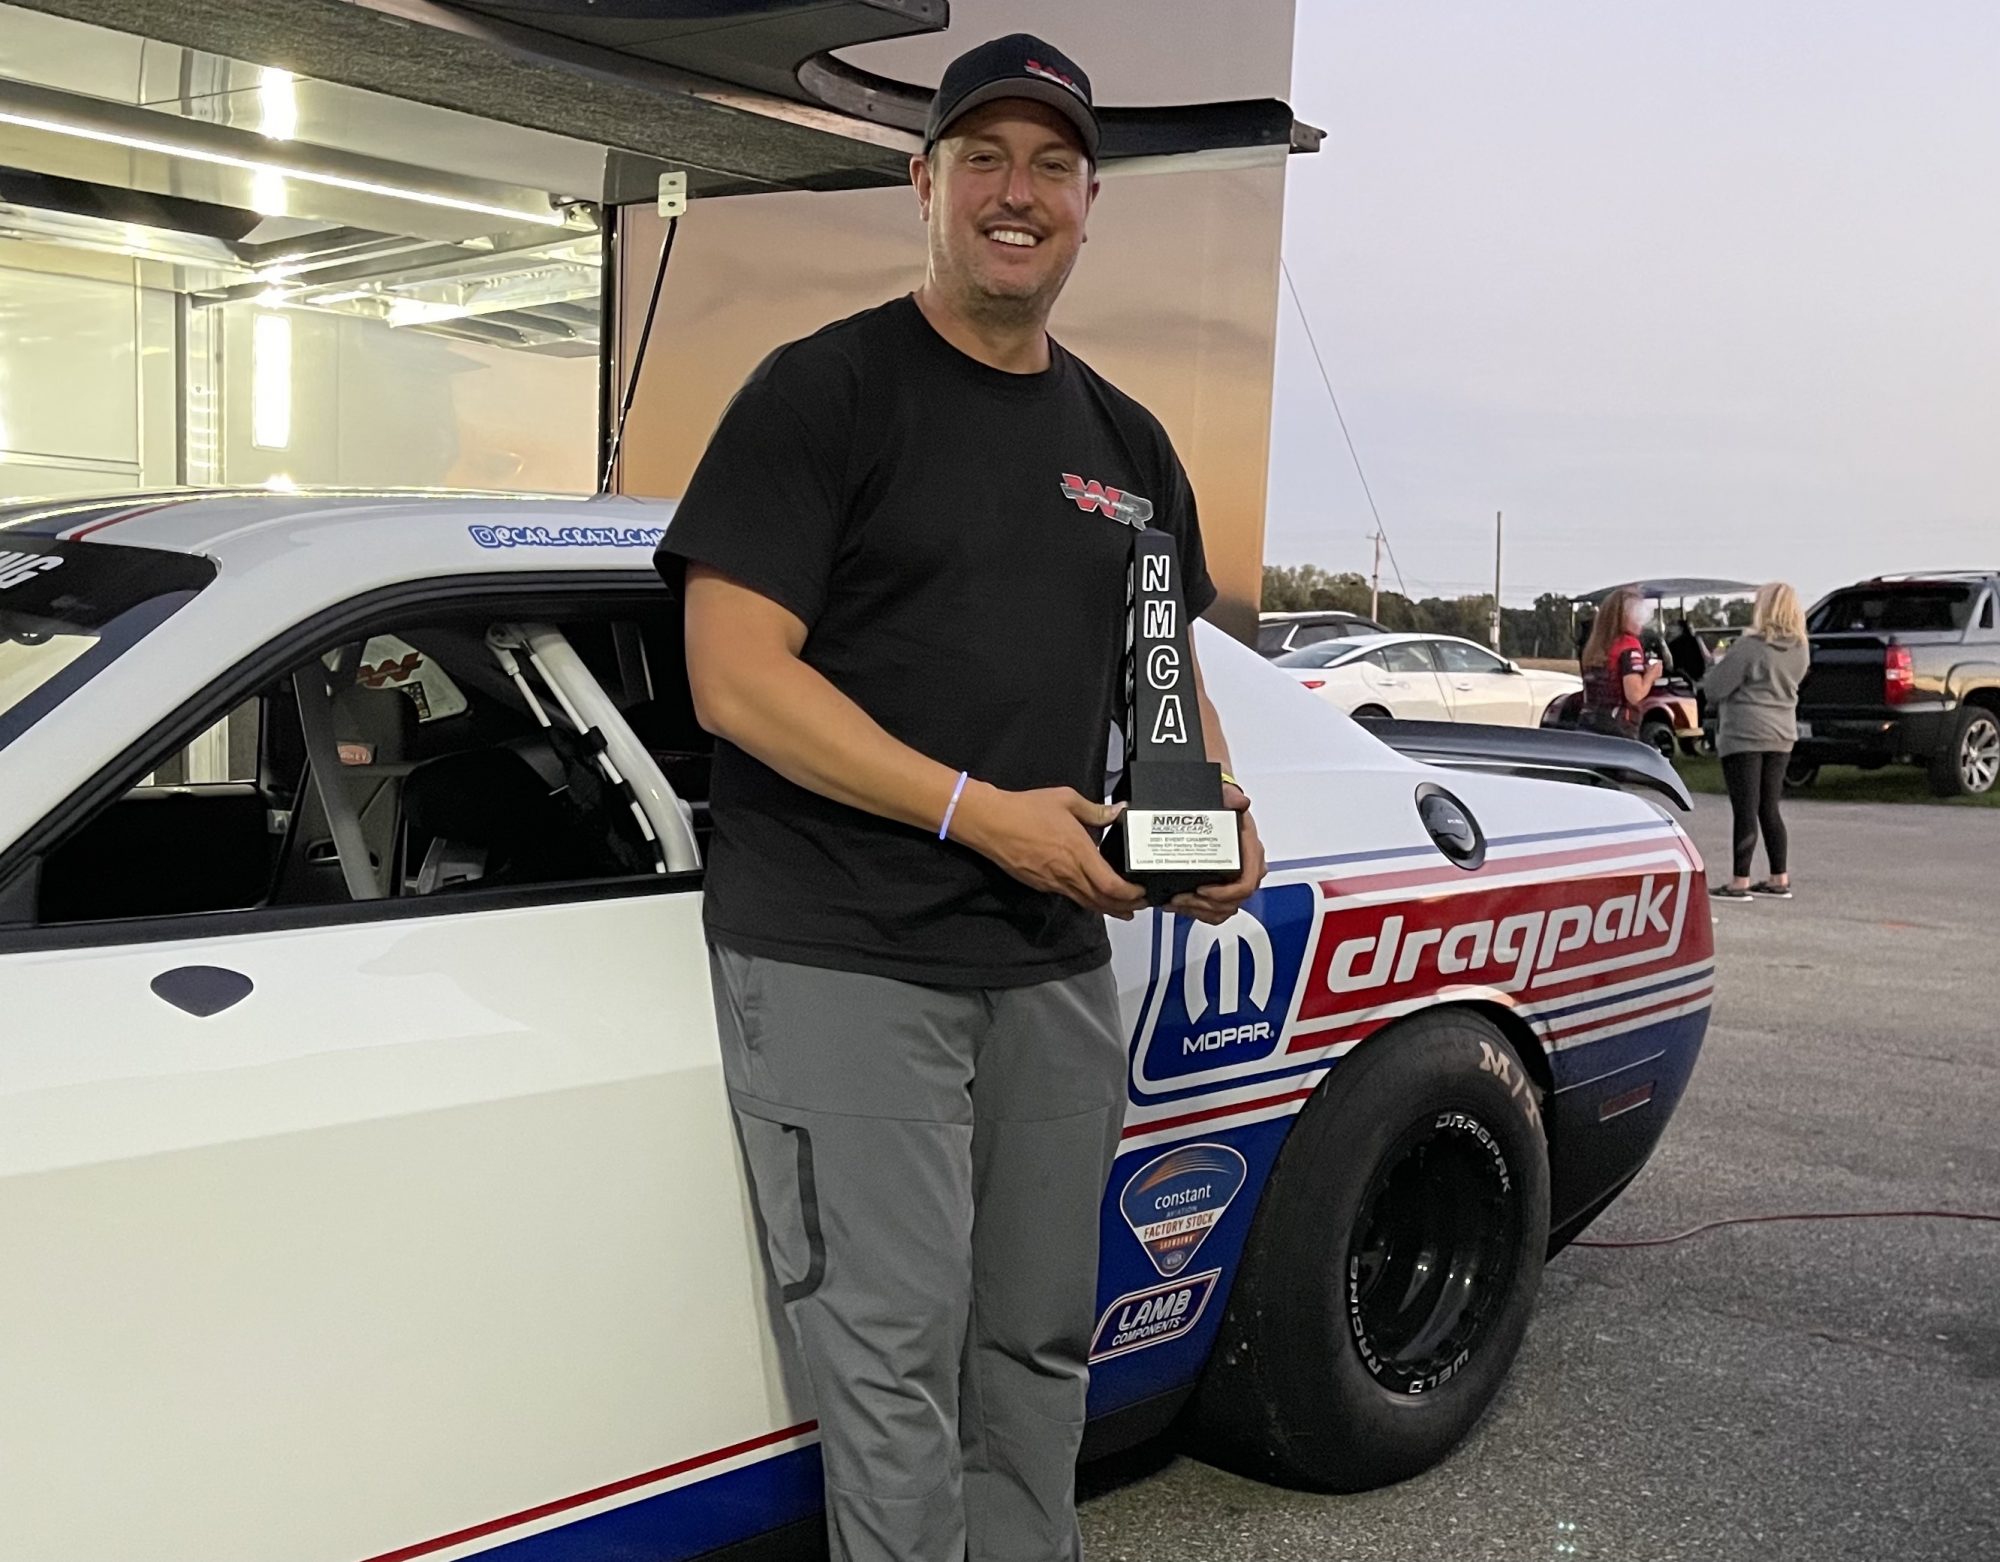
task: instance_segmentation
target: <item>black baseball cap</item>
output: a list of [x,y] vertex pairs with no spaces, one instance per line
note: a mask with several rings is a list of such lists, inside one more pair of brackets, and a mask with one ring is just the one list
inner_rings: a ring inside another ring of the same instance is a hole
[[1099,126],[1087,75],[1074,62],[1046,42],[1027,34],[1013,34],[984,43],[962,54],[948,66],[936,92],[926,122],[923,146],[927,155],[955,119],[975,108],[1000,99],[1025,98],[1045,103],[1065,116],[1077,131],[1091,160],[1098,158]]

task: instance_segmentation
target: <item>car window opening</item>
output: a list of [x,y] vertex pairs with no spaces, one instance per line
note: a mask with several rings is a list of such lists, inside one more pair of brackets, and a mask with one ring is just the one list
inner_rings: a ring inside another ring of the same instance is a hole
[[1970,623],[1973,606],[1973,590],[1963,585],[1894,584],[1837,591],[1811,613],[1807,626],[1811,633],[1919,631],[1964,631]]
[[[483,890],[641,879],[692,888],[707,844],[710,740],[695,720],[682,657],[679,615],[666,605],[587,618],[553,615],[499,623],[486,616],[440,614],[426,623],[373,626],[270,682],[224,723],[153,758],[137,783],[62,841],[43,861],[35,920],[45,925],[458,896]],[[183,781],[203,745],[232,757],[224,781]]]

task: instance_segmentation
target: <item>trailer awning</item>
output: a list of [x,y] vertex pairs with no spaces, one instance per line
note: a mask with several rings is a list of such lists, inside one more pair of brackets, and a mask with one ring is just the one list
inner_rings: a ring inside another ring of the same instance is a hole
[[[17,0],[29,9],[614,149],[599,198],[620,203],[650,198],[662,163],[687,171],[692,195],[877,187],[903,183],[930,96],[929,86],[890,80],[852,66],[835,51],[948,27],[944,0],[306,0]],[[1284,103],[1266,99],[1169,107],[1103,108],[1105,164],[1160,157],[1271,156],[1318,149],[1320,132],[1297,123]]]

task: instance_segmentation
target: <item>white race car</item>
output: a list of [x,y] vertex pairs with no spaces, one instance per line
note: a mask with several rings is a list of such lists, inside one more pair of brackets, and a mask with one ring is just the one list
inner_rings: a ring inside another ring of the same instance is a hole
[[1534,728],[1583,686],[1576,674],[1524,667],[1459,636],[1398,632],[1333,639],[1290,651],[1272,660],[1306,688],[1345,712],[1361,718],[1463,722]]
[[[0,1253],[0,1555],[42,1562],[392,1562],[469,1556],[678,1559],[810,1534],[820,1499],[814,1415],[768,1295],[723,1090],[700,923],[708,745],[686,694],[677,607],[649,567],[671,507],[623,499],[179,494],[0,511]],[[1089,1453],[1178,1428],[1205,1456],[1286,1482],[1349,1490],[1404,1478],[1443,1457],[1490,1402],[1523,1336],[1544,1259],[1594,1217],[1643,1166],[1692,1070],[1710,1010],[1714,955],[1698,856],[1664,808],[1623,790],[1543,779],[1673,781],[1640,747],[1571,733],[1478,731],[1404,755],[1206,625],[1200,654],[1273,861],[1267,886],[1221,929],[1157,913],[1112,928],[1132,1055],[1125,1144],[1105,1198]]]

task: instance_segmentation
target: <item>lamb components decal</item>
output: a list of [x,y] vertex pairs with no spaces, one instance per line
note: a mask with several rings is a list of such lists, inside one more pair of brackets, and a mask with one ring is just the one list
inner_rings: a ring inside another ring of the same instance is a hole
[[1120,1212],[1159,1273],[1169,1279],[1181,1274],[1224,1214],[1247,1176],[1247,1162],[1237,1150],[1222,1144],[1198,1143],[1181,1146],[1148,1162],[1130,1177],[1120,1197]]
[[1168,1341],[1192,1330],[1200,1319],[1223,1271],[1213,1269],[1119,1297],[1104,1311],[1093,1336],[1088,1360],[1094,1363]]

